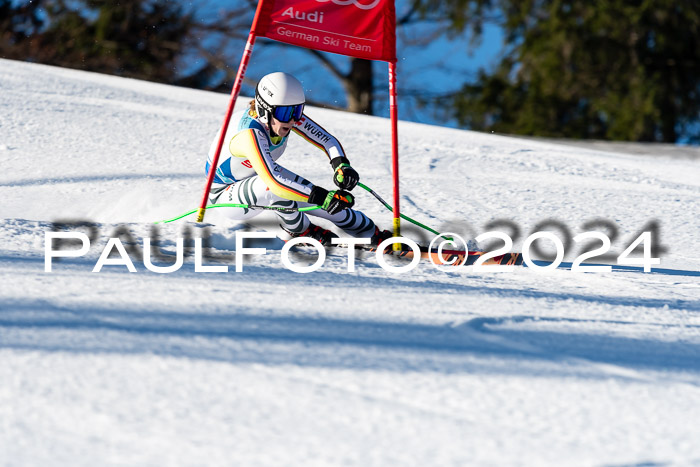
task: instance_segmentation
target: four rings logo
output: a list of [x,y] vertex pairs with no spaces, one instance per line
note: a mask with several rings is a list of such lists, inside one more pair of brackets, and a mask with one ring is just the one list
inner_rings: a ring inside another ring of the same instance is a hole
[[[370,10],[374,8],[379,4],[381,0],[321,0],[315,0],[320,3],[325,3],[329,1],[335,4],[342,6],[353,4],[360,9],[365,10]],[[369,4],[363,4],[367,2]]]

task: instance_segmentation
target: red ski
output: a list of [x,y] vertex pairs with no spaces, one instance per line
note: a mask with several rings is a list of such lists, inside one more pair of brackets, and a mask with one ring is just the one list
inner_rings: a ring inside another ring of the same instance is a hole
[[[472,265],[482,256],[489,252],[480,251],[468,251],[445,249],[440,254],[437,249],[430,249],[424,246],[420,246],[421,252],[421,258],[429,260],[438,265],[467,266]],[[522,265],[523,261],[522,253],[508,253],[488,258],[482,265]],[[396,251],[390,250],[385,253],[408,258],[413,258],[414,254],[413,250],[409,249],[407,250]],[[361,248],[368,251],[376,251],[376,247],[363,247]]]

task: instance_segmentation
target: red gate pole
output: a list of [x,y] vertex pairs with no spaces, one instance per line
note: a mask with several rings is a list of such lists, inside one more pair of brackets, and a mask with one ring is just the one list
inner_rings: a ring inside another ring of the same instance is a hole
[[237,73],[232,90],[230,99],[225,117],[222,126],[216,149],[212,163],[210,167],[205,188],[200,206],[197,212],[197,223],[203,222],[209,195],[209,191],[213,181],[216,171],[220,154],[233,111],[244,77],[252,52],[256,37],[255,32],[261,10],[264,0],[259,0],[255,16],[253,22]]
[[[393,215],[394,213],[393,225],[394,237],[400,236],[400,218],[399,195],[399,175],[398,152],[398,123],[397,100],[396,77],[396,62],[389,62],[389,80],[390,102],[390,115],[392,130],[392,164],[393,186]],[[400,250],[401,245],[396,243],[392,246],[396,251]]]

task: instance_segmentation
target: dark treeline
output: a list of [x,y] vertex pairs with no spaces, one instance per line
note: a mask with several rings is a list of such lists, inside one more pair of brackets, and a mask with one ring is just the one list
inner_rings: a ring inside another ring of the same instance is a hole
[[[465,128],[513,134],[640,141],[700,141],[697,130],[700,118],[700,2],[689,0],[411,0],[400,27],[434,23],[448,35],[470,34],[478,39],[485,22],[497,23],[506,35],[505,49],[494,68],[481,70],[476,77],[453,90],[424,100],[429,112],[454,118]],[[227,20],[205,25],[179,2],[167,0],[0,0],[0,57],[18,59],[206,89],[227,90],[237,66],[230,57],[240,57],[240,51],[209,50],[201,44],[209,33],[239,38],[245,37],[256,2],[249,0],[232,1]],[[349,109],[370,114],[373,91],[372,68],[351,60],[350,72],[343,72],[319,53],[309,53],[331,70],[330,76],[344,83]],[[182,65],[196,56],[203,65],[185,77]]]
[[175,82],[178,60],[187,47],[187,43],[193,39],[193,19],[177,2],[130,0],[110,1],[88,0],[42,0],[24,1],[0,0],[0,54],[3,58],[18,59],[168,83]]
[[494,70],[481,71],[475,81],[464,84],[459,92],[443,97],[443,102],[462,125],[475,129],[525,135],[641,141],[675,142],[680,138],[697,143],[700,114],[700,1],[693,0],[422,0],[421,7],[449,17],[452,29],[458,33],[490,19],[501,25],[506,35],[505,52]]

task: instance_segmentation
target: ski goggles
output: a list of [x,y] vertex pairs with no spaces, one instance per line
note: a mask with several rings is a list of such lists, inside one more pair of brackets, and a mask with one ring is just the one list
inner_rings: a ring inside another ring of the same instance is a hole
[[295,121],[299,121],[303,115],[304,104],[296,104],[298,105],[278,106],[273,107],[272,114],[274,118],[283,123],[287,123],[294,119]]

